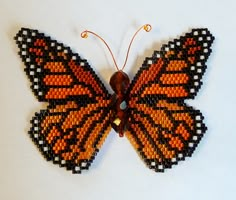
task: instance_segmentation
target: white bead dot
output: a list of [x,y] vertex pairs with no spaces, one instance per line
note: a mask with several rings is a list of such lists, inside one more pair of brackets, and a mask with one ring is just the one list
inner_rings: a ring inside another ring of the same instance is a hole
[[18,37],[17,39],[18,41],[22,41],[23,40],[22,37]]
[[195,141],[199,138],[197,136],[193,136],[193,140]]
[[188,145],[189,147],[193,147],[195,145],[193,143],[189,143]]
[[163,169],[163,165],[158,165],[158,169]]
[[205,59],[205,57],[206,56],[202,55],[200,57],[201,60]]
[[203,131],[199,129],[198,131],[197,129],[197,134],[201,134],[202,132]]
[[200,120],[201,118],[200,114],[199,116],[198,114],[195,118],[196,120]]
[[78,166],[76,166],[75,169],[75,171],[80,171],[80,167]]
[[28,33],[25,29],[22,33],[23,35],[27,35]]
[[183,157],[183,154],[180,153],[179,155],[178,153],[178,157],[181,158]]
[[199,37],[198,40],[201,41],[203,40],[203,37]]

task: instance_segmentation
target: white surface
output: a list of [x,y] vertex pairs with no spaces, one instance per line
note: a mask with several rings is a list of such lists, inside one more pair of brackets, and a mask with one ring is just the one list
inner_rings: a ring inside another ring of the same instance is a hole
[[[123,0],[116,1],[104,0],[97,1],[85,0],[64,1],[54,0],[24,0],[20,1],[8,0],[0,0],[0,109],[0,200],[40,200],[45,199],[70,200],[74,199],[89,200],[111,200],[131,199],[140,200],[146,199],[183,200],[209,200],[236,199],[235,191],[236,165],[236,150],[235,143],[236,139],[235,124],[236,105],[235,84],[236,64],[235,60],[236,14],[236,4],[234,0],[217,1],[213,0],[200,0],[196,1],[184,0],[157,0],[133,1]],[[108,139],[88,172],[81,175],[75,175],[50,163],[45,161],[27,135],[30,120],[34,112],[40,109],[43,105],[37,102],[29,87],[29,82],[23,70],[23,65],[17,54],[16,46],[12,38],[21,26],[39,29],[54,38],[70,46],[82,56],[87,59],[106,84],[114,70],[110,57],[105,48],[99,41],[92,38],[86,40],[80,39],[80,32],[86,28],[95,31],[104,37],[114,51],[120,65],[122,64],[127,46],[131,36],[138,27],[146,22],[152,24],[154,30],[150,33],[141,33],[133,45],[126,71],[132,77],[142,62],[145,56],[151,56],[153,50],[159,48],[160,44],[181,34],[194,27],[208,27],[216,38],[213,48],[213,52],[208,62],[208,68],[204,78],[204,85],[195,100],[188,103],[202,110],[209,130],[195,152],[192,157],[162,174],[149,170],[138,157],[126,138],[120,138],[112,131]]]

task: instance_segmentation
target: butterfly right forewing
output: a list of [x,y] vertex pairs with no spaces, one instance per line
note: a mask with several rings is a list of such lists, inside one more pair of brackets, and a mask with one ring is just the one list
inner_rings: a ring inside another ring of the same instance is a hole
[[201,80],[206,68],[206,62],[211,52],[211,45],[214,39],[210,32],[206,29],[193,29],[191,32],[162,46],[161,52],[155,51],[151,58],[146,58],[143,65],[134,78],[129,89],[129,121],[128,130],[126,135],[145,162],[149,167],[161,172],[182,160],[191,155],[206,131],[206,127],[203,121],[203,116],[200,111],[188,106],[184,101],[185,99],[194,98],[202,84]]

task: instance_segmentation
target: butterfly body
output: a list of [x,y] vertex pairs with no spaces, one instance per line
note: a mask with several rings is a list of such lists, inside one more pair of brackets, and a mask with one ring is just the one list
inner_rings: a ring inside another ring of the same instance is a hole
[[204,118],[200,111],[186,104],[185,100],[194,98],[202,84],[201,80],[206,68],[206,62],[211,52],[211,46],[215,37],[205,28],[193,29],[188,33],[163,45],[160,51],[155,51],[151,57],[145,59],[143,64],[132,81],[123,71],[117,71],[111,76],[110,84],[115,94],[110,94],[86,60],[82,58],[65,45],[44,35],[37,30],[23,28],[14,36],[19,49],[19,54],[25,65],[25,71],[32,85],[32,90],[39,101],[48,103],[47,108],[36,113],[31,121],[30,136],[45,158],[75,173],[79,173],[89,168],[112,127],[121,136],[125,135],[148,167],[157,172],[162,172],[188,157],[190,157],[201,140],[207,129],[203,121]]
[[127,99],[127,90],[130,84],[130,81],[128,75],[122,71],[116,71],[111,77],[110,81],[110,85],[114,92],[115,92],[112,96],[112,103],[113,115],[111,118],[111,124],[113,129],[117,132],[118,132],[122,138],[126,129],[128,116],[128,109],[127,104],[128,106]]

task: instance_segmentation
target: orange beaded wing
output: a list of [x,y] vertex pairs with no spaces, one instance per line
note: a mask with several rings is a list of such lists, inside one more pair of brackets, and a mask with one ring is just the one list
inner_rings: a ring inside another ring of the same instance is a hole
[[170,168],[180,160],[184,160],[188,155],[190,157],[207,129],[203,122],[203,116],[200,111],[189,106],[183,101],[186,99],[193,99],[197,93],[202,83],[201,79],[206,68],[206,62],[211,52],[210,48],[214,38],[207,29],[193,29],[191,32],[162,46],[161,51],[156,51],[151,58],[147,58],[132,82],[128,93],[129,97],[128,105],[129,111],[129,125],[126,135],[135,148],[148,166],[158,172],[163,172],[166,168]]
[[29,132],[30,136],[41,152],[47,159],[76,173],[81,173],[82,170],[88,169],[90,165],[100,148],[111,128],[109,119],[111,114],[110,104],[111,102],[111,97],[107,90],[89,65],[86,60],[81,59],[78,54],[74,54],[71,49],[35,30],[23,28],[17,33],[15,39],[20,50],[19,54],[26,66],[25,70],[32,84],[31,88],[39,101],[49,103],[47,109],[39,111],[31,120],[32,126]]

